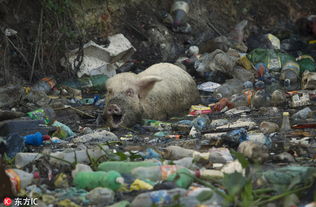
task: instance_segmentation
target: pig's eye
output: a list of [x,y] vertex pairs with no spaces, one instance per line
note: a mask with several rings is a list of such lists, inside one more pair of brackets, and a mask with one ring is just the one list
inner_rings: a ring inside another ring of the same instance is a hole
[[126,93],[127,96],[133,97],[134,96],[134,92],[133,89],[129,88],[130,89],[127,89],[125,93]]

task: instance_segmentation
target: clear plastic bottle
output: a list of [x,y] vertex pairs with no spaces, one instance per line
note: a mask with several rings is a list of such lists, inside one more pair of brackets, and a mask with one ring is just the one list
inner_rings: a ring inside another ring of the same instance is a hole
[[49,93],[56,85],[56,80],[53,78],[49,77],[47,78],[43,78],[36,83],[32,86],[32,90],[38,91],[42,91],[46,93]]
[[159,181],[167,179],[169,175],[177,173],[176,172],[176,171],[184,167],[180,166],[172,165],[164,165],[162,166],[143,167],[139,167],[132,170],[131,173],[133,177],[141,179],[148,179],[152,181]]
[[282,132],[282,133],[290,131],[291,129],[289,117],[289,112],[283,112],[283,118],[281,127],[280,132]]

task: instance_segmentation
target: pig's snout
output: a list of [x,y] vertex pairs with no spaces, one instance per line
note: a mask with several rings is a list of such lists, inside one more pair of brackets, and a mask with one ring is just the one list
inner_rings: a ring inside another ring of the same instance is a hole
[[115,104],[112,104],[108,106],[107,113],[110,115],[121,115],[122,113],[121,109]]

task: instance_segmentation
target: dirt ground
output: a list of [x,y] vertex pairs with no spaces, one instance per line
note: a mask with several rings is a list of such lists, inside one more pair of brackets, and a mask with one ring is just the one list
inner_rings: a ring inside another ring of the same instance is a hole
[[[218,36],[213,27],[221,34],[225,34],[233,29],[234,25],[244,19],[250,21],[246,29],[246,34],[271,32],[275,34],[280,34],[285,37],[293,31],[293,23],[300,17],[312,14],[316,7],[312,0],[302,1],[292,0],[285,2],[281,0],[264,2],[258,1],[223,1],[215,0],[211,1],[203,0],[193,1],[188,21],[192,26],[192,34],[175,33],[162,24],[162,13],[169,10],[172,2],[163,0],[143,1],[100,1],[94,0],[75,2],[61,0],[57,1],[46,0],[42,1],[2,0],[0,4],[0,24],[2,33],[7,27],[18,31],[17,36],[10,37],[10,41],[6,41],[6,38],[1,38],[1,63],[0,84],[5,85],[10,83],[33,82],[45,76],[53,76],[60,80],[74,76],[72,69],[60,67],[60,61],[66,51],[80,47],[80,42],[85,43],[91,39],[99,43],[104,43],[108,35],[121,32],[129,39],[137,50],[133,57],[136,63],[134,70],[139,71],[155,63],[163,61],[173,62],[189,45],[188,43],[200,43]],[[167,51],[160,49],[161,42],[168,43]],[[169,31],[168,35],[160,37],[164,31]],[[159,31],[151,35],[153,29]]]

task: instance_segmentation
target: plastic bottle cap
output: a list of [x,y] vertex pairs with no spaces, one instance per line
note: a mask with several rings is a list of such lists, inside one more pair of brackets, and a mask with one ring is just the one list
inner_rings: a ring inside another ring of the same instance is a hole
[[283,116],[289,116],[289,112],[283,112]]
[[117,179],[116,177],[116,182],[122,184],[124,184],[124,178],[122,177],[118,177]]

